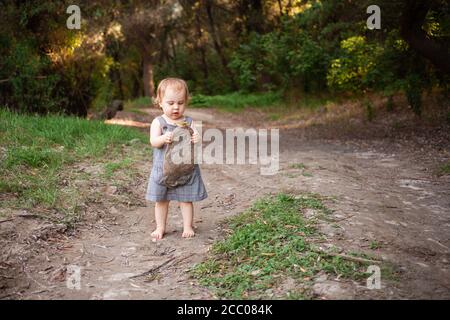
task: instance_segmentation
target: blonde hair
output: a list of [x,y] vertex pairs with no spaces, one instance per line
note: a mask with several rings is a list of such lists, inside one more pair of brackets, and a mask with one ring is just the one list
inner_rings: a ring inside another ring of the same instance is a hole
[[187,104],[189,97],[189,92],[187,84],[184,80],[177,78],[167,78],[162,80],[159,84],[157,88],[156,95],[157,96],[153,99],[155,106],[160,107],[160,103],[162,103],[162,100],[164,96],[166,90],[169,86],[174,88],[176,90],[183,90],[185,91],[185,95],[186,103]]

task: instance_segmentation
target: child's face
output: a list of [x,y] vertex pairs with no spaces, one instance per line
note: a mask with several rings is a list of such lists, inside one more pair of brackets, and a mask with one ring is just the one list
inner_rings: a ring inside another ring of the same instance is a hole
[[171,119],[176,120],[182,117],[184,113],[186,104],[186,99],[184,90],[180,90],[172,87],[167,87],[164,94],[162,101],[160,105],[162,108],[165,115]]

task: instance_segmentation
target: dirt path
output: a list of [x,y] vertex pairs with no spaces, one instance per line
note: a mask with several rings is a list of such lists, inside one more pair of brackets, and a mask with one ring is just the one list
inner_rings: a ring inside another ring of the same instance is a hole
[[[187,240],[181,238],[182,221],[180,212],[175,203],[171,204],[168,225],[168,233],[162,241],[152,242],[149,237],[153,227],[153,205],[147,204],[128,211],[124,206],[113,207],[102,214],[103,218],[95,223],[82,226],[75,235],[47,241],[42,250],[36,249],[36,255],[24,260],[19,280],[14,288],[3,287],[4,298],[43,299],[213,299],[212,294],[188,277],[186,270],[204,258],[212,242],[223,235],[218,223],[226,217],[241,212],[250,206],[255,199],[271,193],[285,192],[315,192],[336,199],[325,204],[333,210],[334,225],[323,224],[321,228],[330,242],[349,251],[368,252],[395,264],[398,272],[397,281],[382,281],[382,290],[370,290],[353,282],[337,279],[320,279],[313,288],[321,298],[427,298],[450,299],[450,180],[448,176],[436,177],[428,170],[436,163],[436,157],[447,158],[449,153],[424,150],[419,158],[416,151],[393,146],[389,142],[374,140],[367,142],[317,139],[308,141],[299,130],[282,130],[280,140],[280,172],[273,176],[261,176],[257,165],[202,165],[202,174],[210,197],[195,206],[196,237]],[[211,110],[191,110],[192,118],[204,121],[205,127],[227,127],[246,126],[245,117],[228,117]],[[64,280],[67,265],[81,266],[81,290],[68,289]],[[7,221],[0,224],[3,236],[13,229],[15,221]],[[144,195],[146,181],[141,181],[135,191]],[[142,163],[142,171],[148,176],[150,164]],[[291,168],[291,164],[304,164],[304,169]],[[375,242],[377,249],[370,249]]]

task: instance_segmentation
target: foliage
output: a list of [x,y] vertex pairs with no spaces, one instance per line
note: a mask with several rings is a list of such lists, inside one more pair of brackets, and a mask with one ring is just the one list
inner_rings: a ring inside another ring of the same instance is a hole
[[[172,0],[163,3],[139,1],[78,1],[82,9],[82,30],[67,30],[66,25],[66,3],[55,1],[21,1],[7,0],[0,2],[0,103],[14,110],[43,113],[56,112],[85,116],[89,108],[101,109],[113,99],[131,100],[148,93],[151,80],[156,84],[163,78],[171,76],[181,77],[187,81],[192,92],[203,95],[226,95],[230,93],[281,92],[285,98],[298,100],[306,94],[319,94],[339,91],[352,94],[364,91],[378,91],[388,96],[403,90],[413,111],[420,115],[422,92],[437,87],[444,90],[448,88],[449,76],[436,66],[436,61],[425,55],[405,35],[401,17],[406,7],[406,1],[379,1],[383,14],[381,30],[367,30],[366,25],[368,0],[354,2],[333,0],[287,1],[260,0],[251,2],[214,0],[205,2]],[[419,29],[441,50],[442,62],[448,56],[449,18],[450,13],[448,1],[437,0],[430,5],[419,6],[409,13],[421,16],[420,8],[428,8]],[[143,80],[143,74],[154,79]]]
[[340,46],[342,51],[338,58],[332,60],[330,68],[327,76],[328,84],[332,87],[347,91],[358,91],[370,87],[370,82],[368,79],[368,74],[375,66],[376,57],[380,54],[381,48],[375,45],[368,44],[365,38],[361,36],[354,36],[342,41]]
[[450,175],[450,161],[440,167],[439,170],[438,175]]
[[275,105],[280,103],[281,98],[281,94],[278,92],[270,92],[255,94],[245,94],[237,92],[230,94],[224,95],[208,96],[197,94],[192,97],[190,101],[190,105],[197,107],[217,107],[222,108],[228,111],[234,111],[242,109],[246,107],[265,107]]
[[0,41],[1,43],[3,60],[0,76],[5,81],[0,84],[3,93],[1,103],[12,103],[17,110],[32,112],[32,111],[44,113],[50,111],[54,112],[58,110],[58,100],[52,96],[60,76],[53,74],[43,75],[50,65],[50,61],[46,57],[40,56],[34,50],[30,41],[26,41],[17,42],[3,37]]

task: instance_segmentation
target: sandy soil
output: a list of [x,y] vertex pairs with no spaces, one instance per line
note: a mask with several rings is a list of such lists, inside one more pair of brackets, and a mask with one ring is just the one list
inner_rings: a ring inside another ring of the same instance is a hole
[[[171,203],[168,225],[168,233],[162,241],[151,242],[150,234],[154,227],[153,205],[143,200],[151,163],[143,161],[139,163],[142,177],[126,191],[133,194],[131,203],[120,203],[110,207],[87,204],[91,213],[95,211],[95,219],[87,219],[72,233],[63,233],[61,227],[36,218],[30,213],[20,211],[9,220],[0,222],[1,255],[0,264],[0,297],[4,299],[215,299],[212,293],[198,285],[186,272],[190,267],[204,259],[211,244],[222,236],[221,221],[248,208],[256,198],[280,192],[315,192],[331,198],[324,203],[333,210],[334,224],[321,223],[321,228],[330,243],[349,251],[366,252],[394,265],[397,273],[395,280],[382,278],[382,289],[369,290],[361,284],[346,280],[320,277],[313,288],[317,298],[332,299],[410,299],[414,298],[437,299],[450,299],[450,176],[436,176],[436,168],[449,159],[449,144],[445,137],[437,144],[395,138],[369,133],[364,136],[340,136],[331,129],[325,134],[317,135],[303,128],[280,129],[280,171],[274,176],[262,176],[258,165],[201,165],[202,173],[209,195],[207,199],[195,205],[196,237],[183,240],[181,214],[175,202]],[[206,127],[228,128],[255,126],[254,115],[228,115],[212,110],[197,109],[186,112],[196,120],[201,120]],[[74,265],[81,268],[81,286],[80,290],[68,288],[66,281],[68,268]],[[133,120],[148,124],[157,111],[148,109],[149,116],[134,116]],[[122,191],[106,191],[104,197],[113,197]],[[290,165],[304,163],[305,169],[295,169]],[[117,118],[126,119],[130,114],[118,113]],[[372,242],[377,242],[379,249],[370,249]]]

